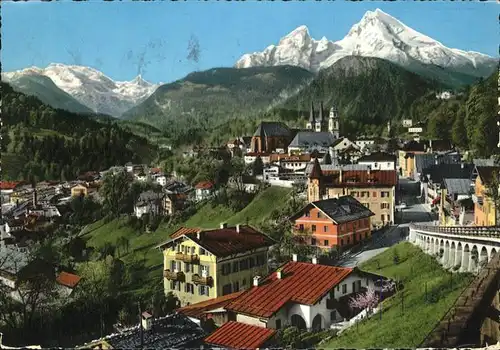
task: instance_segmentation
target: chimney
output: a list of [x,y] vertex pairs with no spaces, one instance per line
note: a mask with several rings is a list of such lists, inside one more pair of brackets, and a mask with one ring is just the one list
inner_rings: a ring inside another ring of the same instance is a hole
[[318,264],[317,257],[313,257],[312,260],[312,264]]
[[228,228],[227,227],[227,223],[221,223],[220,225],[220,229]]
[[236,227],[236,232],[239,233],[240,233],[240,224],[237,224]]
[[282,273],[281,269],[279,269],[276,271],[276,275],[277,279],[282,279]]
[[259,287],[260,276],[255,276],[253,279],[253,286],[257,287],[258,285]]
[[297,262],[298,261],[298,257],[297,254],[292,254],[292,261]]

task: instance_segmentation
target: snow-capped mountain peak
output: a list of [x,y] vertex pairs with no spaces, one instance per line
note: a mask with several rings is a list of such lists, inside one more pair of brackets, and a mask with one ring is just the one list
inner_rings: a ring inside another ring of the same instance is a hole
[[241,68],[257,66],[295,65],[316,72],[333,64],[341,58],[352,55],[382,58],[404,66],[409,66],[416,61],[426,64],[431,64],[478,76],[489,71],[497,64],[497,60],[486,55],[455,49],[448,48],[438,41],[416,31],[380,9],[372,11],[367,11],[358,23],[354,24],[344,38],[336,42],[330,41],[324,37],[319,41],[310,37],[309,31],[305,25],[300,26],[282,38],[276,46],[272,45],[263,51],[244,55],[236,62],[236,67]]
[[146,81],[139,75],[130,81],[115,81],[96,69],[90,67],[57,63],[51,63],[45,68],[32,67],[19,71],[2,74],[2,79],[8,81],[27,74],[34,75],[42,75],[51,79],[57,87],[64,91],[81,103],[87,106],[96,112],[107,114],[114,116],[119,116],[137,104],[143,101],[153,93],[160,84],[153,84]]

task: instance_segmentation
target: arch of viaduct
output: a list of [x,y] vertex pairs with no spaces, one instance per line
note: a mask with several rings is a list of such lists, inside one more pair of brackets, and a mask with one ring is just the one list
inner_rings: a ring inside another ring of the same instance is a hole
[[425,252],[431,255],[436,256],[444,268],[459,272],[479,273],[480,269],[488,264],[497,253],[500,252],[500,227],[492,227],[452,226],[451,227],[437,226],[428,226],[411,224],[410,229],[409,240],[418,246]]

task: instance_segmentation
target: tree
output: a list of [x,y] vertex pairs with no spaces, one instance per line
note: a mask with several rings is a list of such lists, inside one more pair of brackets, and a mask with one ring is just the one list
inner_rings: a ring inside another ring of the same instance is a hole
[[466,148],[468,144],[466,127],[465,126],[465,113],[459,113],[455,118],[455,120],[452,127],[452,133],[451,131],[452,140],[453,144],[457,146],[462,149]]
[[378,305],[379,299],[376,294],[374,288],[370,285],[365,293],[362,293],[350,298],[349,305],[352,309],[363,310],[368,308],[368,312],[372,312],[370,311]]
[[260,156],[257,156],[252,165],[252,173],[254,176],[263,174],[263,170],[264,166],[262,158]]
[[107,174],[104,178],[100,191],[104,198],[103,204],[105,208],[105,210],[115,216],[119,215],[127,206],[126,198],[129,190],[129,181],[128,174],[124,171],[113,174]]

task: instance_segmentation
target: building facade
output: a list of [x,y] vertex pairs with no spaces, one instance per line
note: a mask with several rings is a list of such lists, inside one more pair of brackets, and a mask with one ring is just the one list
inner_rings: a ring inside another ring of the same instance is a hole
[[496,226],[498,222],[498,212],[494,200],[487,194],[490,190],[489,187],[498,185],[498,180],[494,180],[495,175],[499,180],[500,167],[476,167],[475,171],[478,175],[475,180],[474,193],[472,197],[474,204],[474,222],[476,226]]
[[188,228],[181,228],[172,235],[170,240],[158,246],[163,251],[164,263],[164,289],[166,294],[172,291],[178,298],[183,306],[230,294],[250,287],[252,278],[257,274],[263,275],[268,273],[268,249],[274,242],[268,237],[249,226],[243,225],[229,227],[222,223],[220,229],[207,230]]

